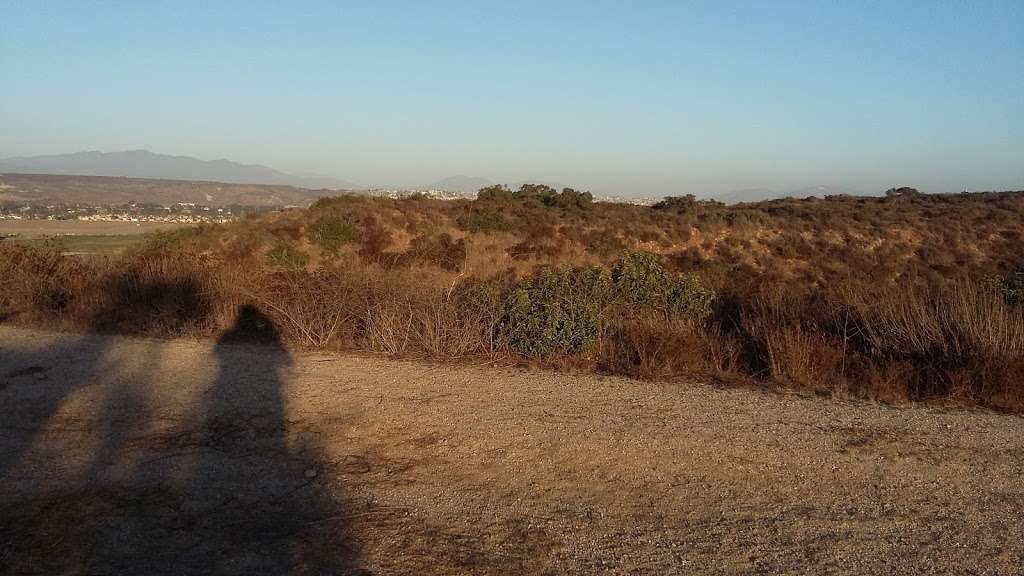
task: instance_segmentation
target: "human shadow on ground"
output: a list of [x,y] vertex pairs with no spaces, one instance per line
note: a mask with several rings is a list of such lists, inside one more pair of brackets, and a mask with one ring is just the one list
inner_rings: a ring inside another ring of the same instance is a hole
[[[106,346],[107,337],[95,335],[62,335],[55,338],[56,342],[44,348],[28,348],[0,342],[0,482],[14,473],[17,465],[45,430],[65,400],[80,388],[87,385]],[[8,396],[18,398],[16,402],[9,400]]]
[[[158,343],[153,343],[153,355],[134,359],[135,368],[118,375],[94,374],[101,351],[114,344],[99,336],[80,336],[89,346],[38,351],[19,359],[5,358],[1,366],[49,366],[57,355],[78,367],[57,390],[28,402],[36,426],[24,433],[4,429],[0,442],[1,463],[12,464],[23,458],[60,469],[59,456],[46,449],[47,438],[39,433],[65,397],[92,378],[111,383],[84,434],[97,439],[81,472],[36,489],[24,486],[10,492],[11,481],[0,484],[0,572],[41,573],[194,574],[367,574],[358,567],[359,550],[350,536],[343,495],[323,482],[323,456],[312,434],[292,429],[287,419],[282,388],[292,360],[271,321],[250,305],[240,309],[233,327],[218,340],[212,351],[217,373],[210,385],[188,381],[193,374],[173,375],[200,392],[172,426],[151,426],[165,407],[155,405],[149,393],[155,378],[137,366],[159,363]],[[169,385],[166,373],[159,386]]]
[[198,428],[193,431],[188,441],[201,447],[185,492],[185,526],[203,537],[194,544],[207,552],[191,554],[201,570],[245,574],[348,574],[356,572],[357,548],[346,533],[344,507],[338,496],[322,484],[322,456],[314,441],[289,428],[282,391],[284,373],[293,362],[272,322],[251,305],[240,308],[234,327],[219,339],[213,351],[219,363],[218,378],[205,394]]
[[[211,306],[201,287],[189,278],[173,282],[161,281],[140,282],[130,276],[113,278],[104,288],[104,303],[90,315],[87,334],[64,334],[54,339],[55,343],[39,349],[27,349],[23,346],[0,341],[0,395],[5,389],[16,388],[21,407],[5,406],[8,410],[0,422],[0,481],[10,475],[13,468],[48,427],[54,425],[54,419],[61,406],[77,391],[92,384],[96,377],[115,371],[117,367],[104,364],[105,357],[115,339],[110,334],[138,334],[157,324],[163,334],[178,335],[189,325],[202,321],[210,314]],[[67,294],[58,287],[46,300],[61,302],[66,307]],[[111,394],[107,408],[122,408],[125,399]],[[138,385],[125,388],[127,394],[138,394]],[[8,313],[0,322],[6,321],[14,313]]]

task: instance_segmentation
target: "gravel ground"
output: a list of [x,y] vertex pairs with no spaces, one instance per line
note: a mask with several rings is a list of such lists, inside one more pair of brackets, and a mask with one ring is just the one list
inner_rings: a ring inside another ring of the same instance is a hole
[[693,384],[664,384],[477,365],[451,366],[342,355],[288,353],[282,347],[49,333],[0,326],[0,574],[57,574],[1024,574],[1024,418],[982,412],[884,406]]

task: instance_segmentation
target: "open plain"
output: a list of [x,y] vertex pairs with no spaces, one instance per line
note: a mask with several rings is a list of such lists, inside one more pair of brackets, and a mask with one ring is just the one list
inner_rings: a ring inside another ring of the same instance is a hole
[[131,236],[181,228],[190,225],[181,223],[167,222],[94,221],[68,220],[27,220],[0,219],[0,235],[13,235],[19,238],[32,239],[66,236]]

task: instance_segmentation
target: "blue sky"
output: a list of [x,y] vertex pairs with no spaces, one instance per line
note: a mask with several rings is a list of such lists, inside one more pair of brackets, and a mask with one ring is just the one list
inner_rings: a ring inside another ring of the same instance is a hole
[[874,193],[896,184],[932,191],[1024,188],[1024,2],[600,2],[326,2],[128,1],[120,2],[0,0],[0,156],[146,148],[158,152],[266,164],[286,171],[319,172],[366,184],[418,185],[459,173],[502,181],[544,179],[600,191],[647,196],[674,193],[708,194],[753,187],[787,189],[826,184]]

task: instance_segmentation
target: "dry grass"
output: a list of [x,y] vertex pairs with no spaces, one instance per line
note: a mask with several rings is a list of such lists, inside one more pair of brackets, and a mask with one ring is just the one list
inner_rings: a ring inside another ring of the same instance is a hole
[[[511,355],[499,324],[509,295],[542,266],[612,267],[624,249],[645,248],[670,270],[697,274],[718,293],[710,320],[695,322],[621,302],[596,308],[597,339],[569,356],[556,354],[544,361],[581,364],[603,371],[650,379],[700,375],[753,381],[804,390],[891,401],[949,399],[1017,411],[1024,409],[1024,309],[987,281],[1024,267],[1019,241],[1024,225],[1024,193],[939,196],[904,200],[840,198],[826,201],[777,201],[733,208],[697,202],[655,208],[621,205],[559,208],[528,201],[438,202],[420,199],[403,201],[345,197],[317,202],[310,211],[291,211],[205,228],[168,244],[105,260],[71,259],[50,248],[0,244],[0,318],[161,336],[212,335],[227,328],[239,306],[252,305],[271,318],[290,343],[311,348],[351,349],[442,359]],[[323,230],[312,242],[309,226],[325,221],[346,223],[343,238],[324,249]],[[267,252],[281,245],[304,257],[283,264],[266,258]],[[577,292],[559,298],[587,298]]]

